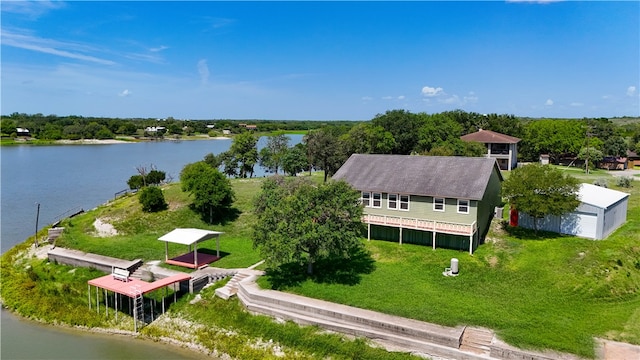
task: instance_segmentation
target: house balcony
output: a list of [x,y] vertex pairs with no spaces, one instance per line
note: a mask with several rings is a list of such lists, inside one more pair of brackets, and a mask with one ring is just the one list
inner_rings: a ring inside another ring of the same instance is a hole
[[477,232],[477,222],[473,221],[471,224],[467,224],[434,220],[395,216],[379,215],[365,214],[362,218],[362,222],[368,224],[378,225],[401,228],[412,229],[457,235],[471,236]]

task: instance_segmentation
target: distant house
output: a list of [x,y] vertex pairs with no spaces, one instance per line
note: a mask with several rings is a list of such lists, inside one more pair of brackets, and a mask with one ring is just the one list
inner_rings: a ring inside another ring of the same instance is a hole
[[29,129],[25,128],[18,127],[17,129],[16,127],[16,135],[19,136],[28,137],[30,136],[30,132]]
[[[607,237],[616,229],[626,222],[627,211],[629,194],[622,192],[590,184],[582,183],[578,192],[581,203],[575,211],[559,216],[548,216],[543,219],[538,220],[538,229],[564,234],[574,235],[580,237],[599,240]],[[522,212],[518,212],[518,227],[533,228],[533,218]]]
[[627,157],[622,157],[608,156],[603,158],[599,163],[598,161],[598,167],[603,169],[610,170],[623,170],[627,169]]
[[257,125],[247,125],[244,127],[248,130],[257,130]]
[[223,129],[223,134],[226,135],[230,135],[231,133],[232,132],[228,129]]
[[637,166],[640,166],[640,155],[639,155],[635,152],[633,152],[629,150],[627,150],[627,168],[632,169]]
[[215,128],[215,124],[209,124],[205,126],[209,129],[213,129]]
[[461,140],[469,142],[478,142],[484,144],[487,148],[487,152],[486,157],[497,159],[496,160],[500,169],[509,171],[513,169],[517,166],[517,144],[521,139],[492,131],[480,129],[479,131],[462,136]]
[[145,128],[145,132],[150,133],[163,133],[166,129],[165,127],[161,126],[151,126]]
[[367,238],[371,238],[428,245],[434,248],[442,247],[467,250],[471,253],[483,242],[494,213],[494,209],[500,202],[500,191],[502,176],[495,160],[487,158],[353,154],[332,177],[336,180],[344,180],[361,193],[361,201],[364,207],[364,215],[362,220],[367,226]]

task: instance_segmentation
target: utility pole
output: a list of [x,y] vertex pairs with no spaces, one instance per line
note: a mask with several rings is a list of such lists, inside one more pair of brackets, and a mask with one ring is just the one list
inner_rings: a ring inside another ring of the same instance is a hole
[[586,135],[586,163],[585,161],[586,169],[586,173],[588,176],[589,172],[589,130],[587,126]]
[[38,224],[40,207],[40,203],[36,203],[37,205],[36,223],[35,234],[35,247],[39,247],[37,236],[38,228]]

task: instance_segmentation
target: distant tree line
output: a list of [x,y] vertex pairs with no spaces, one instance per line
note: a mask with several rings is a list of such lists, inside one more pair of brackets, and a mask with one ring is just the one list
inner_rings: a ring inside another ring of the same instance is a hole
[[[31,137],[43,140],[57,140],[66,139],[70,140],[87,139],[111,139],[121,136],[153,137],[176,136],[186,136],[196,134],[207,134],[216,135],[221,134],[223,130],[227,130],[232,134],[237,134],[248,131],[246,124],[257,125],[256,130],[260,132],[289,131],[306,131],[324,126],[328,122],[304,120],[232,120],[222,119],[200,120],[181,120],[170,117],[164,119],[148,118],[114,118],[71,116],[14,113],[0,116],[1,124],[1,132],[3,136],[16,137],[16,127],[29,129]],[[161,131],[150,133],[145,129],[162,127]],[[349,124],[354,122],[346,121],[337,121],[341,124]]]
[[[295,174],[303,169],[321,169],[331,176],[352,153],[403,154],[470,156],[482,156],[486,151],[482,145],[460,141],[461,136],[481,129],[490,130],[520,138],[518,156],[520,161],[538,161],[540,154],[548,154],[554,164],[565,158],[589,159],[596,162],[606,157],[624,156],[628,150],[640,152],[640,121],[636,118],[595,118],[573,119],[538,119],[522,118],[506,114],[482,114],[457,110],[433,114],[411,112],[404,110],[390,110],[367,121],[245,120],[178,120],[171,117],[164,119],[120,119],[70,116],[13,114],[1,117],[2,133],[8,137],[19,127],[28,128],[33,136],[40,139],[75,139],[88,138],[109,139],[120,135],[133,136],[145,136],[145,128],[161,126],[164,130],[160,136],[203,134],[225,130],[237,135],[230,151],[217,155],[209,154],[204,160],[230,177],[251,177],[256,163],[275,173]],[[286,136],[278,135],[270,138],[266,148],[259,153],[256,147],[258,133],[303,130],[306,134],[302,143],[290,148]],[[247,129],[246,124],[257,125],[257,132]]]

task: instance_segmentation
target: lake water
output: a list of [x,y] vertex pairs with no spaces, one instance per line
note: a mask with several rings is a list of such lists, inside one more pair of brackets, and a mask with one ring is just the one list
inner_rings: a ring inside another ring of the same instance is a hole
[[[100,145],[13,146],[0,148],[0,201],[0,248],[3,253],[35,233],[37,217],[39,229],[57,220],[63,215],[80,209],[89,210],[114,198],[114,193],[128,188],[126,182],[130,176],[137,174],[136,167],[153,165],[178,182],[181,169],[187,164],[201,160],[209,153],[217,154],[228,150],[233,141],[226,139],[217,140],[169,141]],[[18,319],[3,310],[2,315],[0,356],[4,359],[148,359],[185,358],[183,353],[161,355],[166,346],[115,336],[94,336],[90,334],[71,332]],[[290,135],[290,146],[301,142],[303,135]],[[266,172],[257,166],[255,176],[263,176]],[[259,150],[267,143],[264,137],[258,143]],[[151,349],[159,346],[160,352],[155,352]],[[123,352],[116,351],[120,346],[124,348]],[[41,206],[37,216],[38,203]]]

